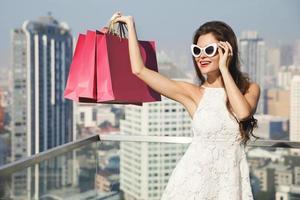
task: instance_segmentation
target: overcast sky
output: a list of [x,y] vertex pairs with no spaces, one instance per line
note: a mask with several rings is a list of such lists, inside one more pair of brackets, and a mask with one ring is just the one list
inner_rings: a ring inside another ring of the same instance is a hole
[[204,22],[212,20],[221,20],[229,24],[234,30],[238,38],[242,30],[257,30],[262,38],[270,45],[282,43],[293,43],[296,39],[300,39],[300,0],[253,0],[249,1],[243,0],[210,1],[184,0],[161,0],[141,1],[143,0],[126,1],[84,0],[85,1],[67,0],[1,0],[0,9],[0,67],[5,67],[9,65],[10,51],[10,30],[20,27],[25,20],[35,20],[40,16],[46,15],[50,11],[53,17],[60,21],[64,21],[68,23],[72,30],[72,34],[76,37],[79,32],[85,32],[86,29],[95,29],[103,27],[114,12],[119,10],[126,14],[134,16],[136,23],[138,35],[140,39],[156,41],[158,49],[163,49],[173,55],[183,54],[189,52],[189,48],[194,30],[200,26]]

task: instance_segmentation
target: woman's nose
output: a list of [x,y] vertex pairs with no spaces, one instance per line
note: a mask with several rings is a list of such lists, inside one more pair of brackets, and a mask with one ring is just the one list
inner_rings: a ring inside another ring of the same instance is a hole
[[207,56],[202,52],[201,52],[199,57],[201,58],[205,58]]

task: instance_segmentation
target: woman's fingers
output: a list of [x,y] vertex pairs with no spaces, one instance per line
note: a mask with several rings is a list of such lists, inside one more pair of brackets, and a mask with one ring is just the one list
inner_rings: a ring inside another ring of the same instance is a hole
[[226,47],[221,40],[219,43],[219,45],[223,50],[224,48],[224,53],[222,50],[222,55],[227,53],[228,48],[227,50]]
[[119,22],[127,24],[134,21],[133,17],[131,16],[117,16],[113,22],[114,23]]
[[123,14],[119,11],[118,11],[116,12],[115,12],[111,18],[111,20],[115,19],[117,17],[122,15]]
[[229,56],[232,56],[233,55],[233,51],[231,46],[229,42],[227,41],[223,42],[221,41],[220,43],[225,50],[226,54],[227,52]]
[[113,21],[113,23],[120,22],[124,22],[125,23],[126,22],[126,18],[123,16],[117,16]]
[[227,55],[231,56],[230,48],[229,47],[227,43],[225,42],[220,41],[220,43],[219,43],[221,47],[225,50],[224,54]]
[[233,52],[232,47],[228,41],[226,41],[226,43],[230,50],[229,55],[232,56],[233,54]]
[[119,11],[118,11],[114,13],[110,20],[112,23],[115,23],[117,18],[121,17],[122,15],[123,14]]
[[221,56],[223,56],[223,50],[221,49],[221,45],[219,43],[218,52],[220,55]]

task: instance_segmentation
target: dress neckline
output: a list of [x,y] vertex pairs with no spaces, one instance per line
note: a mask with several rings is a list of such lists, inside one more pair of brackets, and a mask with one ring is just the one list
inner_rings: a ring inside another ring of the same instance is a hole
[[226,89],[223,87],[209,87],[202,85],[200,86],[205,88],[212,89]]

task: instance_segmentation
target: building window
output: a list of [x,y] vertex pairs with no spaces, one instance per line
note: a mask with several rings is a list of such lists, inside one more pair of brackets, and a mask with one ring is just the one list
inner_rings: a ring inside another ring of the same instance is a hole
[[83,112],[80,113],[80,118],[81,122],[84,122],[85,117]]
[[97,120],[97,109],[93,109],[92,114],[92,120],[95,121]]

